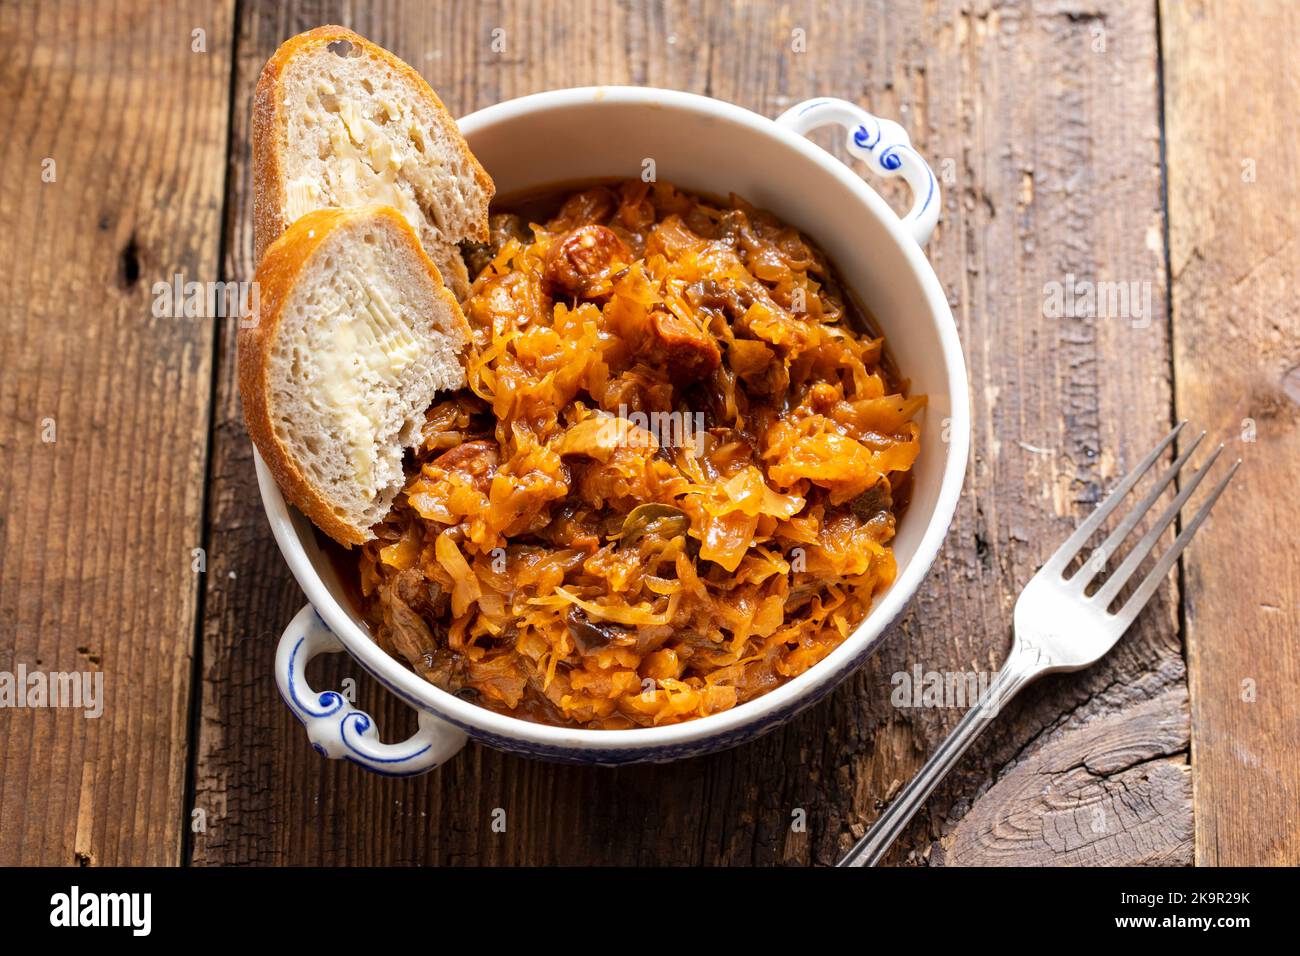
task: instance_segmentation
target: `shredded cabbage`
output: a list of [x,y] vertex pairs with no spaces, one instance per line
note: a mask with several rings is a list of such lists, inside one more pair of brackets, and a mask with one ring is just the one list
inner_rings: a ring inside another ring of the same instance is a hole
[[406,487],[358,559],[364,612],[379,643],[437,686],[501,712],[552,723],[600,728],[651,726],[714,714],[756,697],[814,666],[844,640],[896,573],[890,544],[920,444],[916,417],[925,404],[886,370],[881,340],[863,333],[824,256],[797,232],[735,197],[721,207],[662,184],[633,182],[580,190],[540,222],[498,213],[465,308],[473,333],[467,388],[430,408]]

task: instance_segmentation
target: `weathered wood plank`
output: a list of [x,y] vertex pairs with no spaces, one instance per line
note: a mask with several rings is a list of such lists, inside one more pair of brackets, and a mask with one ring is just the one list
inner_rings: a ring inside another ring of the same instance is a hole
[[[710,93],[771,115],[812,94],[841,95],[903,121],[946,182],[945,219],[929,252],[954,306],[969,356],[975,405],[975,453],[965,495],[941,562],[883,652],[832,699],[776,733],[740,750],[678,764],[615,771],[549,766],[473,747],[435,775],[400,783],[318,760],[277,698],[270,673],[275,636],[302,602],[270,539],[258,502],[235,394],[230,334],[220,348],[216,440],[197,801],[209,814],[209,829],[194,839],[194,860],[201,863],[831,863],[961,716],[958,708],[897,709],[890,704],[891,675],[906,670],[989,671],[1006,655],[1013,596],[1078,519],[1168,426],[1172,401],[1164,295],[1154,11],[1146,6],[938,3],[916,10],[878,3],[567,3],[539,5],[402,5],[357,9],[346,23],[419,67],[457,114],[523,93],[572,85],[631,82]],[[1152,813],[1103,820],[1069,849],[1078,861],[1190,860],[1190,783],[1184,770],[1187,734],[1186,681],[1171,587],[1110,658],[1091,672],[1044,682],[1002,715],[905,837],[894,859],[997,862],[1007,858],[979,838],[979,820],[1033,813],[1034,798],[1015,776],[1036,761],[1067,769],[1093,749],[1098,732],[1121,724],[1133,738],[1109,766],[1117,779],[1155,753],[1168,763]],[[343,16],[338,6],[249,4],[239,37],[227,274],[252,275],[247,157],[247,99],[264,58],[290,33]],[[1146,282],[1154,320],[1043,317],[1044,286],[1078,279]],[[361,679],[362,695],[391,739],[412,722]],[[1054,861],[1062,850],[1043,833],[1017,847],[1017,860]],[[492,29],[505,29],[506,52],[491,53]],[[489,827],[495,808],[506,810],[507,833]],[[357,671],[337,660],[322,681]],[[795,30],[805,30],[806,53],[792,49]],[[1141,838],[1114,838],[1137,821]],[[952,828],[970,810],[971,826]]]
[[1300,728],[1295,692],[1300,683],[1300,551],[1296,545],[1300,514],[1294,487],[1300,468],[1300,320],[1292,304],[1300,273],[1296,226],[1300,203],[1300,148],[1293,131],[1300,84],[1294,65],[1300,54],[1300,9],[1291,3],[1223,2],[1162,3],[1170,202],[1169,221],[1177,413],[1204,426],[1245,464],[1184,560],[1198,865],[1294,865],[1300,861],[1300,761],[1295,754]]
[[[919,661],[936,672],[986,668],[1004,658],[1015,597],[1033,572],[1169,425],[1171,398],[1161,228],[1157,63],[1154,11],[1139,4],[951,5],[923,34],[934,38],[925,62],[913,69],[933,95],[924,106],[926,123],[947,138],[927,147],[938,163],[951,156],[956,168],[941,238],[931,252],[959,315],[971,371],[975,410],[975,459],[942,574],[918,606],[919,638],[890,647],[893,668]],[[1082,674],[1045,679],[998,720],[936,797],[909,837],[921,849],[927,833],[937,839],[946,862],[999,863],[1006,856],[951,829],[968,812],[972,822],[1032,814],[1033,804],[1000,801],[1002,796],[1029,793],[1014,781],[1039,752],[1087,754],[1091,722],[1151,706],[1186,735],[1185,675],[1176,623],[1177,594],[1171,585],[1103,662]],[[1048,290],[1102,281],[1136,283],[1142,308],[1050,319],[1045,308]],[[1166,822],[1153,832],[1165,860],[1190,860],[1190,789],[1184,776],[1179,796],[1165,805]],[[1114,863],[1140,862],[1109,835],[1125,822],[1106,815],[1090,833],[1096,847],[1079,846],[1077,858]],[[913,719],[904,743],[929,752],[958,715],[950,712]],[[877,779],[906,779],[919,759],[901,748],[878,761]],[[1059,862],[1063,857],[1045,836],[1027,834],[1018,861]],[[925,859],[903,847],[892,858]]]
[[[92,672],[103,680],[102,717],[88,718],[81,709],[0,710],[0,864],[177,864],[180,860],[198,576],[191,570],[192,549],[200,546],[213,344],[213,320],[154,317],[155,281],[211,279],[218,260],[233,3],[156,4],[119,0],[90,10],[76,3],[6,3],[0,11],[0,36],[7,50],[0,72],[5,128],[0,203],[0,256],[7,278],[0,319],[0,522],[0,670]],[[206,52],[193,51],[200,28]]]

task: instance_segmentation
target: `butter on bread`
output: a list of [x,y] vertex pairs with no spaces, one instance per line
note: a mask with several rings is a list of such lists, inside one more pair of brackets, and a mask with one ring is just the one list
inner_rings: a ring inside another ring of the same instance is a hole
[[238,332],[238,374],[246,424],[252,439],[286,497],[332,538],[346,545],[365,543],[403,485],[403,451],[418,442],[425,414],[437,390],[463,387],[466,376],[459,357],[468,344],[470,331],[463,314],[406,218],[391,206],[317,210],[300,217],[266,249],[258,267],[259,311],[256,324]]
[[488,208],[495,189],[491,179],[471,153],[451,115],[421,75],[396,56],[341,26],[323,26],[288,39],[265,65],[254,94],[252,132],[255,250],[258,262],[268,247],[299,217],[316,209],[382,204],[396,208],[411,225],[448,286],[463,299],[469,282],[459,243],[488,241]]

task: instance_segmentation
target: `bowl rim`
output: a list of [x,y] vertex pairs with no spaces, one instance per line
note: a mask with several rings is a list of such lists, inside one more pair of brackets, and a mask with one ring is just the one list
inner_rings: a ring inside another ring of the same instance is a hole
[[539,749],[614,750],[656,750],[722,737],[755,724],[763,724],[818,698],[866,656],[910,601],[931,568],[950,527],[963,484],[970,442],[970,409],[964,356],[948,300],[930,263],[892,208],[853,169],[804,137],[749,109],[702,95],[650,87],[596,86],[540,92],[497,103],[458,120],[467,140],[484,127],[508,122],[519,116],[582,105],[652,105],[698,113],[777,139],[847,187],[884,227],[904,255],[930,307],[928,319],[936,324],[950,386],[949,442],[939,496],[913,557],[871,607],[866,617],[835,650],[805,672],[766,693],[720,713],[659,727],[610,730],[556,726],[501,714],[461,699],[427,682],[384,652],[366,631],[354,623],[338,599],[311,566],[282,493],[254,449],[254,456],[263,506],[276,541],[297,582],[321,618],[354,658],[390,689],[411,703],[466,730],[537,745]]

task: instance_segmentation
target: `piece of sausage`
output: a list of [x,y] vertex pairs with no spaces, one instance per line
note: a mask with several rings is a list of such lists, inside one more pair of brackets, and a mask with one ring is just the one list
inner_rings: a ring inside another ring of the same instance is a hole
[[720,365],[721,353],[714,339],[692,323],[663,308],[656,308],[650,313],[649,320],[651,339],[649,346],[652,362],[666,367],[673,383],[683,385],[707,378]]
[[612,288],[611,276],[628,263],[628,249],[614,232],[605,226],[585,225],[574,229],[554,240],[547,252],[545,274],[554,291],[558,294],[583,298],[598,298],[609,293]]
[[463,443],[447,451],[432,461],[431,466],[441,469],[448,474],[457,473],[464,479],[465,483],[473,486],[486,493],[499,463],[499,451],[495,442],[488,440],[476,440]]

